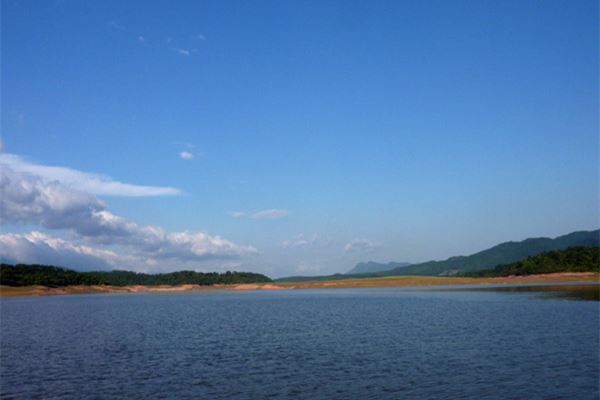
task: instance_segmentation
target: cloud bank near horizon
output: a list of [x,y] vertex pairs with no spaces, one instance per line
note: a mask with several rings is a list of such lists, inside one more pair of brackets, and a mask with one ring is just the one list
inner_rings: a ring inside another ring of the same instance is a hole
[[[167,266],[201,269],[203,263],[235,259],[259,253],[253,246],[236,244],[221,237],[203,232],[167,232],[157,226],[141,225],[110,212],[105,203],[89,191],[77,189],[73,187],[92,188],[99,192],[103,191],[102,185],[111,181],[98,181],[97,175],[84,173],[76,170],[21,163],[18,156],[0,155],[0,225],[32,225],[51,230],[65,231],[71,235],[68,240],[35,231],[25,234],[0,234],[0,248],[3,259],[19,262],[43,262],[82,268],[89,266],[111,268],[129,268],[146,271]],[[135,190],[140,195],[151,188],[119,183],[121,189],[130,194]],[[66,170],[67,186],[59,179]]]

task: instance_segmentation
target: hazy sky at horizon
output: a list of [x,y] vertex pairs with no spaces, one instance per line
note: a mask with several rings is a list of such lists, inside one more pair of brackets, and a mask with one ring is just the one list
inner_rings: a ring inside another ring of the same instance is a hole
[[424,261],[474,252],[504,241],[598,228],[598,3],[594,1],[212,1],[15,1],[2,1],[2,152],[3,221],[0,244],[4,259],[55,263],[78,268],[123,267],[151,271],[191,268],[200,270],[249,269],[274,276],[344,272],[360,261]]

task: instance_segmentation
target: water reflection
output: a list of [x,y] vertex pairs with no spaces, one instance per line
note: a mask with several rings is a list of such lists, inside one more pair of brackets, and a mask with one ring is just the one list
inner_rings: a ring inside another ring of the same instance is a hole
[[542,285],[520,286],[503,286],[481,287],[456,288],[435,289],[433,290],[452,291],[488,291],[501,292],[524,293],[530,293],[538,295],[539,298],[554,299],[580,300],[589,301],[600,301],[600,284],[574,284],[568,285],[562,284],[560,285]]

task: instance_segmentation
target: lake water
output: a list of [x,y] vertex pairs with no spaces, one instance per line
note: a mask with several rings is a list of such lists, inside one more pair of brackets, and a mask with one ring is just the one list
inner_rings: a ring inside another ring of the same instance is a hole
[[577,300],[578,296],[547,296],[551,292],[492,290],[412,290],[404,288],[262,291],[258,292],[58,296],[41,298],[10,298],[1,300],[0,391],[3,399],[162,399],[487,399],[599,399],[599,301]]

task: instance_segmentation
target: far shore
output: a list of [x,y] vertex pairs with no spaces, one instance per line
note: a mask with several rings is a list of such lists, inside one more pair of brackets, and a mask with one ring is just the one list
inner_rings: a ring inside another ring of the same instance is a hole
[[526,284],[580,282],[593,282],[600,283],[600,274],[593,272],[584,272],[582,273],[560,273],[520,276],[484,278],[423,276],[397,276],[374,278],[349,279],[330,281],[280,282],[248,284],[217,285],[207,286],[189,284],[176,286],[141,286],[137,285],[120,287],[100,285],[55,287],[35,286],[16,287],[0,286],[0,297],[29,296],[42,296],[76,294],[127,293],[147,293],[199,291],[220,291],[225,290],[242,291],[265,290],[315,289],[324,288],[363,288],[417,286],[470,285]]

